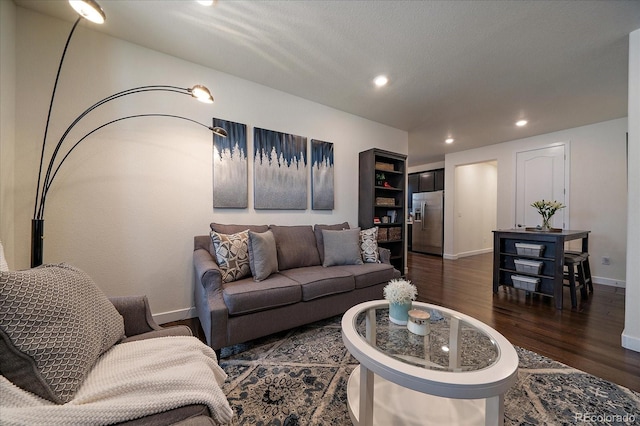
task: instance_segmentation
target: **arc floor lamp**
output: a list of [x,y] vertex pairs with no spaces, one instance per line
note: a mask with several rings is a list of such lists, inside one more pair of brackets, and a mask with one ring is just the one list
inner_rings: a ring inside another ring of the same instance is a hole
[[121,91],[111,95],[93,104],[76,117],[67,128],[58,141],[50,156],[45,173],[44,168],[48,130],[58,82],[63,64],[70,41],[78,24],[83,18],[99,24],[105,22],[106,16],[99,4],[93,0],[69,0],[70,4],[80,15],[73,25],[66,42],[60,61],[51,97],[43,139],[32,222],[31,239],[31,267],[40,266],[43,262],[44,213],[47,197],[55,176],[65,161],[78,145],[88,137],[97,131],[109,125],[128,119],[147,117],[161,117],[184,120],[199,125],[208,129],[216,135],[226,137],[227,133],[223,128],[208,126],[192,119],[172,114],[152,113],[130,115],[110,120],[88,132],[72,145],[64,145],[65,140],[73,128],[87,115],[104,104],[123,97],[140,93],[151,92],[165,92],[189,95],[205,103],[213,103],[213,98],[209,90],[204,86],[198,85],[188,88],[166,85],[150,85],[137,87]]

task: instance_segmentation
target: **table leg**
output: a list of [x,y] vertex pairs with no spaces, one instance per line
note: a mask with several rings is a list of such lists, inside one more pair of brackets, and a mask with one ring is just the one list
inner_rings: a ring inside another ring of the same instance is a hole
[[500,395],[491,397],[486,399],[485,408],[485,426],[502,426],[504,423],[504,395],[502,394]]
[[458,318],[452,317],[450,319],[450,326],[449,349],[449,368],[455,371],[459,371],[461,364],[461,342],[460,323]]
[[372,426],[373,424],[374,387],[374,375],[371,371],[361,364],[360,365],[360,390],[359,413],[358,419],[359,423],[359,426]]
[[366,314],[365,331],[365,335],[367,340],[373,348],[377,346],[377,342],[376,335],[377,337],[376,322],[376,309],[369,309]]

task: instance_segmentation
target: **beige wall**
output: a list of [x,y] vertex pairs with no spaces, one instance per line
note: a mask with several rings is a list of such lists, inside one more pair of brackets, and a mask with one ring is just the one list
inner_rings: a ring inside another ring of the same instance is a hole
[[[205,128],[169,119],[136,119],[109,126],[84,141],[65,164],[50,193],[45,216],[45,262],[69,262],[88,272],[108,295],[148,294],[154,314],[162,313],[161,320],[172,320],[192,315],[193,272],[192,261],[193,236],[207,234],[210,222],[301,224],[348,222],[357,226],[357,206],[358,152],[374,147],[407,154],[408,133],[376,123],[92,31],[91,24],[83,23],[77,29],[69,49],[59,85],[50,134],[59,137],[66,125],[85,108],[100,99],[123,89],[149,84],[169,84],[186,87],[199,83],[208,85],[217,101],[212,105],[204,105],[184,96],[169,94],[142,94],[112,102],[90,114],[70,140],[76,140],[88,131],[110,119],[130,114],[156,112],[174,113],[209,124],[213,116],[249,125],[249,151],[252,147],[252,127],[261,127],[333,142],[335,151],[335,209],[331,211],[257,211],[253,209],[251,162],[249,168],[249,209],[212,209],[212,137]],[[18,8],[16,34],[19,97],[16,101],[15,239],[16,267],[27,267],[29,262],[29,238],[38,158],[50,92],[60,53],[72,24]]]
[[10,267],[15,264],[14,257],[14,189],[15,139],[15,94],[16,80],[15,57],[15,20],[16,8],[12,1],[0,1],[0,142],[0,236],[8,263]]
[[622,346],[640,352],[640,216],[640,170],[638,166],[640,162],[640,28],[630,34],[629,61],[629,131],[628,154],[629,167],[628,184],[628,237],[627,242],[628,260],[626,272],[627,278],[625,312],[625,326],[622,336]]

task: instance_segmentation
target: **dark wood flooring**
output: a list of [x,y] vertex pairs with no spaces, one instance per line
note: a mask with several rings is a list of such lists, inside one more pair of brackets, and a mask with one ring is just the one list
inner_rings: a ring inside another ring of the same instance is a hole
[[493,253],[467,257],[456,260],[444,260],[439,257],[409,252],[408,261],[409,272],[407,276],[418,288],[418,300],[447,307],[469,315],[489,325],[501,333],[513,344],[543,355],[573,367],[640,392],[640,353],[621,347],[621,336],[624,326],[624,314],[625,304],[624,289],[594,284],[594,291],[586,301],[579,300],[577,309],[571,309],[569,289],[565,287],[563,310],[556,310],[552,298],[539,296],[526,296],[524,291],[511,288],[500,287],[498,294],[492,294],[492,271]]
[[[447,307],[469,315],[493,327],[514,344],[556,360],[573,367],[640,392],[640,353],[621,348],[621,334],[624,327],[624,289],[594,284],[594,291],[587,301],[579,301],[578,309],[571,309],[569,290],[565,287],[564,310],[556,310],[552,298],[537,296],[526,296],[524,291],[500,287],[498,294],[494,295],[492,289],[492,254],[485,254],[453,260],[444,260],[438,257],[409,252],[408,261],[409,272],[407,277],[418,287],[418,300]],[[177,322],[191,327],[195,335],[204,340],[203,333],[198,320],[194,319]]]

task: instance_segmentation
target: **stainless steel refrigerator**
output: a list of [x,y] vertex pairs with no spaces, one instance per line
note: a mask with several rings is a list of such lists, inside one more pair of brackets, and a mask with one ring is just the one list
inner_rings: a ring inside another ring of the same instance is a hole
[[412,251],[443,256],[443,250],[444,191],[435,191],[433,192],[414,193],[412,200],[413,214],[412,237]]

